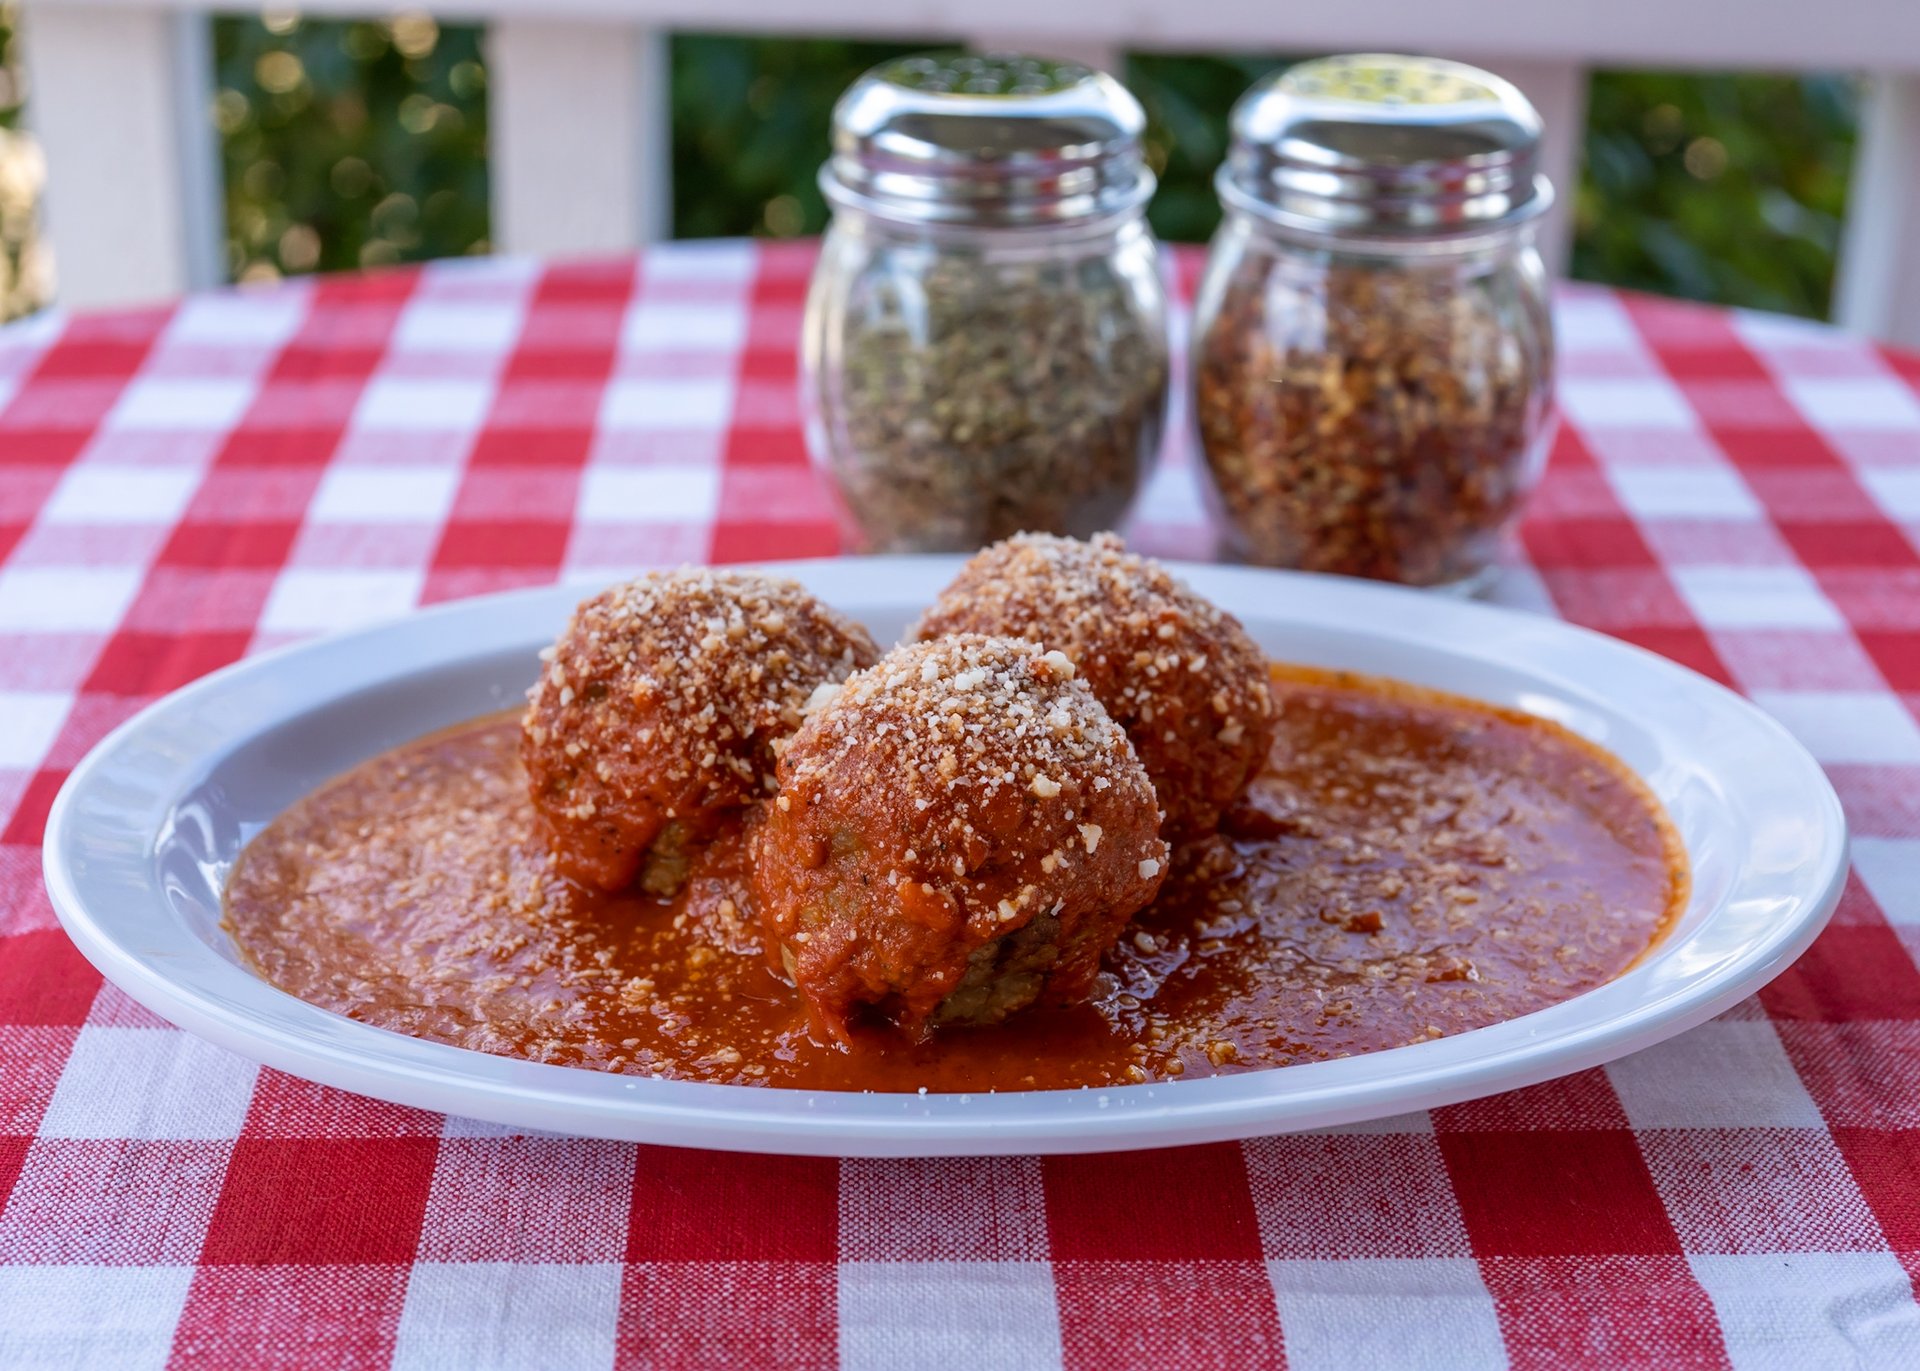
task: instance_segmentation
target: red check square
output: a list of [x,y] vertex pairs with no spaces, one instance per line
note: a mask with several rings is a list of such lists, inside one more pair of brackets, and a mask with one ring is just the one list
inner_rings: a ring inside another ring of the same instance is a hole
[[1481,1261],[1482,1276],[1494,1298],[1511,1363],[1514,1368],[1629,1367],[1679,1371],[1727,1367],[1728,1361],[1711,1301],[1682,1256],[1593,1254],[1579,1259],[1563,1257],[1495,1257]]
[[1761,991],[1761,1001],[1774,1018],[1831,1022],[1903,1020],[1920,1020],[1920,972],[1891,928],[1881,925],[1830,926],[1795,964]]
[[1440,1143],[1474,1250],[1482,1256],[1555,1257],[1677,1253],[1680,1245],[1631,1131],[1622,1130],[1440,1133]]
[[[1177,1367],[1184,1371],[1254,1371],[1284,1368],[1283,1338],[1271,1283],[1261,1262],[1250,1260],[1055,1260],[1063,1365],[1071,1371],[1126,1367]],[[1152,1207],[1115,1205],[1143,1215]]]
[[1629,567],[1654,567],[1658,564],[1638,525],[1624,515],[1528,520],[1520,530],[1529,558],[1536,568],[1561,567],[1580,569]]
[[1901,1251],[1920,1251],[1920,1128],[1885,1128],[1835,1127],[1830,1131],[1858,1187],[1872,1211],[1887,1246]]
[[215,569],[238,568],[276,569],[285,564],[301,526],[297,521],[277,522],[222,522],[206,523],[184,522],[177,525],[159,553],[159,563],[169,566]]
[[832,1371],[840,1366],[836,1324],[836,1272],[832,1262],[782,1260],[654,1261],[629,1264],[624,1270],[614,1356],[615,1371],[656,1371],[660,1368],[714,1369],[771,1365],[787,1371]]
[[[64,932],[57,928],[17,933],[0,939],[0,1025],[48,1025],[77,1026],[84,1022],[102,981]],[[20,813],[16,813],[15,824],[23,823]]]
[[245,1136],[263,1138],[353,1139],[438,1138],[444,1125],[443,1115],[393,1104],[310,1082],[269,1068],[261,1068],[244,1125]]
[[1801,562],[1809,568],[1842,567],[1887,568],[1920,564],[1920,553],[1900,528],[1880,517],[1851,521],[1814,522],[1783,519],[1776,521],[1781,534]]
[[[1238,1144],[1214,1144],[1188,1148],[1045,1158],[1044,1169],[1051,1250],[1056,1261],[1112,1259],[1139,1262],[1258,1260],[1262,1256],[1259,1226],[1249,1187],[1246,1160]],[[1173,1203],[1123,1203],[1120,1197],[1164,1194],[1174,1176],[1182,1190],[1209,1196],[1205,1206]]]
[[1628,1118],[1605,1071],[1597,1068],[1578,1072],[1533,1086],[1433,1110],[1434,1127],[1441,1132],[1493,1132],[1614,1130],[1627,1127]]
[[301,1369],[322,1366],[347,1371],[382,1371],[390,1365],[409,1276],[406,1265],[303,1265],[295,1266],[202,1266],[195,1274],[176,1333],[169,1366],[177,1371],[193,1368],[220,1371],[236,1367]]
[[85,682],[85,690],[121,696],[155,696],[170,692],[242,657],[252,637],[247,632],[205,632],[188,636],[122,630],[111,639]]
[[833,1262],[837,1254],[838,1164],[830,1159],[751,1157],[648,1146],[638,1152],[632,1196],[627,1253],[628,1262]]
[[478,568],[497,570],[528,568],[557,569],[564,561],[572,527],[567,522],[486,521],[457,520],[448,524],[433,559],[437,569]]
[[[40,1124],[79,1031],[75,1026],[20,1026],[0,1022],[0,1135],[30,1137]],[[0,1209],[4,1208],[5,1185],[0,1185]]]
[[408,1263],[414,1258],[431,1183],[438,1142],[432,1138],[404,1138],[343,1140],[243,1137],[237,1141],[200,1261],[207,1265],[318,1265]]

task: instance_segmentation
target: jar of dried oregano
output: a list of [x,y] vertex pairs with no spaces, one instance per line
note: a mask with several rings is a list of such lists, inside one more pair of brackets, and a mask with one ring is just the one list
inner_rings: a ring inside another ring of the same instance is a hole
[[1168,401],[1166,304],[1156,245],[1142,218],[1155,181],[1141,154],[1142,108],[1114,79],[1076,64],[1005,55],[907,58],[883,65],[856,81],[835,107],[833,155],[820,176],[834,213],[806,305],[801,392],[811,452],[837,491],[851,541],[873,551],[967,550],[1026,529],[1087,536],[1119,522],[1158,453]]
[[1552,192],[1535,168],[1541,121],[1517,89],[1495,76],[1454,62],[1364,54],[1304,63],[1251,89],[1234,108],[1230,157],[1215,179],[1225,212],[1200,289],[1194,329],[1194,415],[1230,549],[1253,562],[1434,586],[1472,587],[1485,578],[1545,458],[1554,349],[1545,279],[1532,231]]

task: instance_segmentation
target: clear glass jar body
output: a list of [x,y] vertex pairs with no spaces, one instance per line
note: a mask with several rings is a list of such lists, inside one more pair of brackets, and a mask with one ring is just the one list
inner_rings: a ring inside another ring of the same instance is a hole
[[1505,535],[1540,473],[1550,439],[1553,339],[1546,277],[1527,223],[1451,241],[1353,245],[1300,236],[1231,208],[1211,247],[1193,321],[1193,416],[1229,551],[1246,561],[1422,585],[1474,587],[1490,573]]
[[1137,211],[1089,224],[987,230],[897,223],[844,205],[837,208],[812,281],[803,328],[802,403],[811,455],[837,492],[849,541],[868,552],[967,551],[1026,529],[1086,536],[1119,523],[1160,451],[1169,399],[1166,300],[1155,241]]

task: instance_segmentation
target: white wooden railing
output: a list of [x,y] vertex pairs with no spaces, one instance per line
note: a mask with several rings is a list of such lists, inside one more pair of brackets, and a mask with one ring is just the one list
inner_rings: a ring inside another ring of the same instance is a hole
[[[1575,183],[1588,68],[1599,66],[1859,71],[1871,78],[1840,263],[1835,312],[1843,325],[1891,340],[1920,345],[1920,0],[1335,0],[810,0],[451,0],[429,6],[440,17],[488,24],[494,240],[502,251],[560,254],[615,249],[661,236],[668,217],[667,99],[663,35],[673,29],[842,34],[1024,48],[1112,64],[1121,50],[1408,50],[1462,57],[1510,76],[1536,101],[1547,123],[1546,168],[1561,188]],[[63,303],[78,306],[145,300],[216,282],[220,274],[217,162],[211,118],[207,10],[159,0],[27,0],[23,41],[32,86],[28,113],[47,155],[47,217]],[[365,17],[378,11],[363,0],[305,0],[304,12]],[[1549,260],[1564,262],[1565,214],[1548,232]]]

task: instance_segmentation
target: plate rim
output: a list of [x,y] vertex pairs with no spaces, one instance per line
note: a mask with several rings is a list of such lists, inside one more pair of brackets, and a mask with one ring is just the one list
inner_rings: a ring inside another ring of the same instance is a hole
[[[60,926],[104,977],[166,1020],[253,1060],[316,1081],[404,1104],[538,1130],[529,1117],[543,1107],[556,1113],[561,1131],[708,1148],[801,1155],[967,1155],[1112,1151],[1361,1122],[1528,1085],[1600,1064],[1684,1031],[1735,1004],[1785,969],[1819,934],[1839,901],[1849,867],[1846,817],[1823,769],[1782,725],[1739,694],[1652,652],[1557,618],[1449,599],[1444,618],[1512,633],[1526,627],[1665,675],[1762,729],[1814,786],[1805,808],[1817,812],[1822,876],[1769,932],[1698,978],[1584,1027],[1569,1024],[1541,1043],[1527,1031],[1540,1016],[1608,993],[1635,971],[1543,1010],[1433,1041],[1348,1058],[1209,1078],[1063,1091],[1013,1092],[995,1099],[1037,1102],[984,1117],[968,1095],[874,1095],[660,1080],[503,1058],[372,1027],[305,1003],[206,950],[204,955],[282,1004],[268,1021],[181,983],[129,949],[83,900],[72,865],[71,832],[78,803],[129,742],[155,723],[247,677],[268,676],[287,663],[414,626],[553,603],[560,614],[591,587],[584,579],[470,597],[278,648],[232,663],[148,704],[103,737],[72,770],[50,808],[42,850],[44,879]],[[1284,592],[1305,582],[1357,607],[1435,605],[1430,594],[1356,580],[1254,568],[1168,561],[1169,570],[1191,582]],[[801,578],[855,566],[875,584],[950,575],[962,557],[819,558],[755,564],[750,569]],[[185,794],[224,753],[183,764],[175,788]],[[1348,1082],[1356,1064],[1386,1060],[1406,1068]],[[1447,1084],[1420,1084],[1431,1060]],[[1452,1063],[1466,1042],[1489,1049]],[[399,679],[405,672],[381,669],[368,682]],[[255,734],[227,739],[229,751]]]

